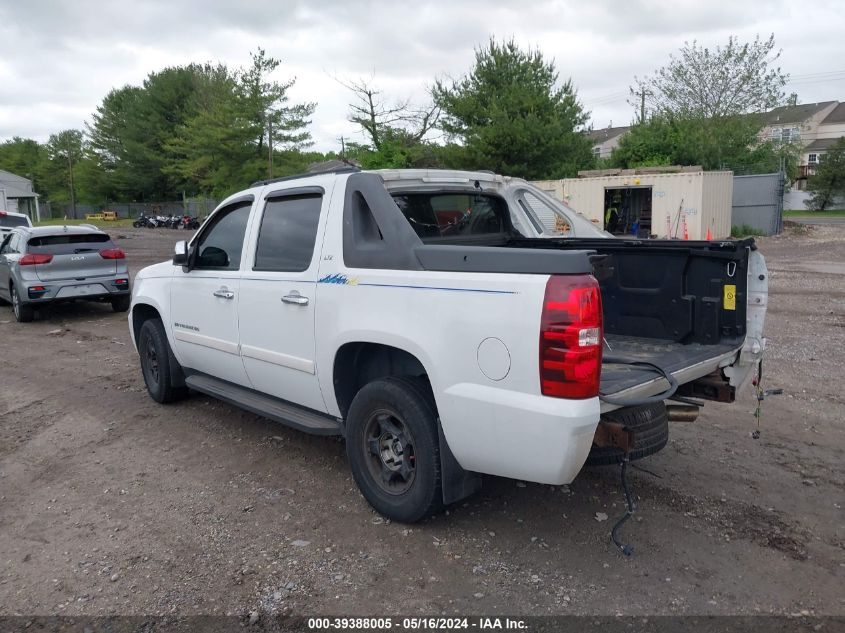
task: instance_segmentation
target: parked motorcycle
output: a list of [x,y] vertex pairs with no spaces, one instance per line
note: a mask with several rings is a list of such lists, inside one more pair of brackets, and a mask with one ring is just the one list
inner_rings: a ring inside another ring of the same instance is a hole
[[141,212],[138,217],[133,223],[133,227],[137,228],[146,227],[154,228],[154,223],[151,227],[151,222],[154,221],[152,217],[147,215],[143,212]]
[[199,218],[188,215],[182,216],[179,228],[190,230],[195,230],[199,228],[200,225]]

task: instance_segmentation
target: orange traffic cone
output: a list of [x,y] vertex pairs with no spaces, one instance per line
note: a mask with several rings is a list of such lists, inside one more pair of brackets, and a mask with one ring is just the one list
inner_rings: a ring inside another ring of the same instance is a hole
[[689,240],[688,230],[687,226],[686,217],[682,218],[683,234],[683,239],[685,240]]
[[711,241],[713,238],[712,233],[710,227],[708,227],[706,234],[706,239],[707,241]]

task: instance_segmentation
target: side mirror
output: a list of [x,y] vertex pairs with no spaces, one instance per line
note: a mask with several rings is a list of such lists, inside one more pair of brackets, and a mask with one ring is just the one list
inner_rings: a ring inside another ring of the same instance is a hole
[[188,264],[188,248],[187,243],[184,239],[176,243],[173,258],[173,265],[179,265],[184,266]]
[[197,258],[195,264],[211,268],[226,268],[229,264],[229,258],[226,252],[221,248],[213,246],[209,246],[204,248],[202,252]]

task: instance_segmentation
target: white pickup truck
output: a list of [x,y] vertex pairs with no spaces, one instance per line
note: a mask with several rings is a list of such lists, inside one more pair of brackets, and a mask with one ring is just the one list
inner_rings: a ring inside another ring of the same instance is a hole
[[764,344],[762,333],[767,295],[767,270],[753,240],[703,242],[612,238],[526,181],[487,173],[428,170],[363,171],[347,169],[260,182],[222,202],[190,241],[177,244],[173,260],[140,270],[135,281],[129,324],[149,394],[161,404],[195,390],[310,433],[344,435],[350,467],[363,495],[378,511],[395,520],[413,522],[479,489],[483,473],[551,484],[570,483],[586,463],[617,463],[654,453],[666,444],[669,418],[694,418],[702,399],[729,401],[749,374],[758,370]]

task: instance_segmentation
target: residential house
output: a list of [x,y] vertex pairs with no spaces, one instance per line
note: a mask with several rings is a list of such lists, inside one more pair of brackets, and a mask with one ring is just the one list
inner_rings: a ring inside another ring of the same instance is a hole
[[[773,109],[763,115],[764,126],[759,135],[760,141],[769,140],[786,143],[798,143],[801,148],[798,179],[792,185],[792,189],[801,190],[805,189],[808,176],[813,175],[824,154],[837,140],[845,135],[845,102],[832,100],[818,103],[790,105]],[[621,139],[631,127],[610,127],[602,129],[592,130],[586,133],[593,144],[594,156],[606,159],[618,145]]]
[[841,137],[845,136],[845,103],[837,101],[827,101],[818,103],[787,106],[774,109],[764,115],[765,126],[760,135],[761,140],[769,140],[786,143],[798,143],[801,148],[799,159],[799,176],[791,188],[799,190],[805,189],[808,176],[813,175],[824,153]]
[[32,181],[4,170],[0,170],[0,210],[11,212],[23,213],[29,216],[32,221],[40,220],[40,211],[38,201],[38,194],[33,192]]
[[601,129],[591,130],[586,132],[586,136],[590,139],[593,144],[593,153],[596,158],[609,158],[612,152],[619,144],[619,142],[624,134],[628,132],[631,126],[623,127],[609,127]]

